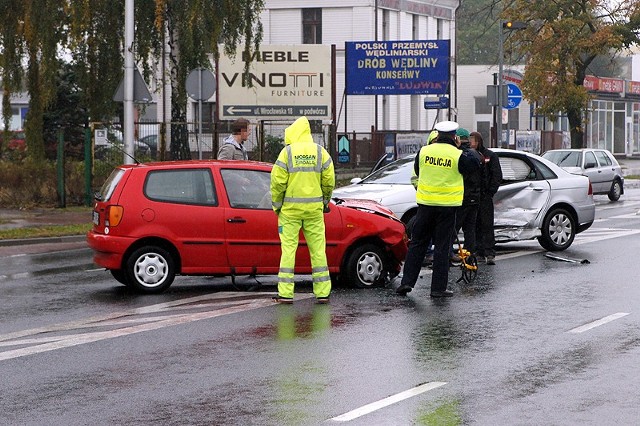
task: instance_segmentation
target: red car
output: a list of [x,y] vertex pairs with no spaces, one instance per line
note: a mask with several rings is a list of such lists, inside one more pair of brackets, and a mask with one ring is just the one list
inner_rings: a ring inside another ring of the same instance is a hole
[[[87,235],[89,245],[94,251],[94,263],[111,271],[116,280],[143,293],[159,293],[168,288],[176,275],[261,275],[278,273],[281,251],[277,228],[277,217],[272,210],[269,188],[271,164],[248,161],[209,161],[164,162],[118,166],[95,196],[93,228]],[[326,216],[327,256],[331,277],[356,287],[369,287],[383,284],[386,278],[397,275],[407,251],[405,226],[390,210],[375,202],[334,199]],[[309,253],[302,235],[296,261],[296,274],[311,274]]]

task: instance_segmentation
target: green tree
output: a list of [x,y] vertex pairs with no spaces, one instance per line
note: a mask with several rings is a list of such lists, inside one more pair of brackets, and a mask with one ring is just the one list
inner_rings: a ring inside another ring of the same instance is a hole
[[[11,116],[9,100],[11,93],[22,89],[23,82],[30,99],[25,128],[28,156],[34,160],[39,161],[45,158],[43,131],[43,114],[44,110],[53,97],[58,63],[58,49],[64,41],[66,28],[65,23],[64,3],[56,0],[26,0],[18,2],[7,0],[1,0],[0,5],[0,41],[2,50],[3,110],[6,130]],[[26,63],[26,74],[22,71]]]
[[78,84],[74,66],[67,62],[61,62],[55,84],[55,95],[53,99],[45,110],[43,116],[43,133],[47,158],[55,160],[56,152],[58,131],[63,130],[67,153],[76,158],[80,159],[84,158],[84,130],[88,124],[88,113],[84,103],[85,98]]
[[[136,31],[134,48],[138,64],[147,80],[161,67],[164,59],[168,55],[170,63],[162,78],[170,78],[172,102],[171,118],[172,126],[171,158],[176,159],[191,159],[187,128],[183,124],[186,120],[187,97],[185,83],[189,71],[197,67],[213,68],[211,58],[218,54],[218,44],[222,43],[228,53],[234,52],[239,44],[244,43],[244,50],[256,49],[262,38],[262,30],[259,15],[265,5],[263,0],[208,1],[202,0],[135,0]],[[115,111],[111,98],[123,74],[123,56],[121,52],[123,39],[124,12],[122,3],[109,0],[96,0],[91,2],[71,2],[72,29],[73,51],[78,53],[78,64],[82,70],[80,80],[87,91],[93,91],[92,100],[87,104],[92,120],[107,116]],[[159,66],[152,69],[151,57]],[[103,107],[111,102],[112,107],[108,108]]]
[[590,98],[583,84],[590,66],[599,55],[609,55],[639,42],[640,18],[640,3],[636,0],[623,0],[616,2],[601,0],[512,0],[505,3],[502,19],[527,22],[527,29],[512,31],[507,41],[506,50],[520,51],[525,55],[527,65],[522,84],[523,94],[529,100],[537,103],[537,112],[555,121],[559,112],[567,114],[571,135],[571,147],[582,148],[584,138],[583,115]]
[[498,30],[499,16],[501,9],[501,2],[497,0],[463,0],[457,13],[456,27],[457,47],[456,57],[458,65],[498,64]]
[[[10,95],[26,87],[30,100],[26,126],[28,154],[36,159],[45,157],[43,137],[43,113],[55,95],[55,84],[61,57],[70,58],[91,121],[101,121],[112,118],[122,106],[111,99],[123,75],[124,1],[102,0],[81,1],[69,0],[0,0],[0,60],[3,95],[3,111],[6,129],[11,118]],[[135,0],[135,33],[134,48],[138,65],[149,82],[161,66],[155,67],[168,55],[171,62],[168,72],[172,87],[172,122],[184,122],[186,118],[186,97],[185,83],[188,72],[195,67],[213,68],[211,58],[218,54],[218,46],[221,42],[228,54],[235,52],[237,46],[244,42],[244,50],[256,49],[262,38],[262,28],[258,17],[264,6],[264,0]],[[172,132],[172,157],[176,159],[190,158],[186,127],[182,126]]]

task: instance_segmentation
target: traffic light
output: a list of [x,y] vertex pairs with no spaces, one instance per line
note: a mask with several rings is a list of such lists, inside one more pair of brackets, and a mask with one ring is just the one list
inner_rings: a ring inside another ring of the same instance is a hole
[[527,28],[527,24],[525,22],[521,21],[503,21],[501,26],[505,29],[512,30],[516,30],[523,29]]

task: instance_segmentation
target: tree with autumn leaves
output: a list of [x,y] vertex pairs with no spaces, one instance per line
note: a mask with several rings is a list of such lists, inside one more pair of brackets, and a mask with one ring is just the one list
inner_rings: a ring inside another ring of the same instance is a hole
[[[119,105],[111,99],[123,75],[124,0],[0,0],[0,75],[2,79],[4,126],[7,130],[11,114],[10,95],[26,89],[30,99],[25,128],[29,157],[35,160],[44,159],[43,113],[54,98],[56,91],[55,82],[65,61],[70,61],[91,121],[107,120],[116,114]],[[185,84],[187,73],[195,67],[211,68],[210,55],[218,55],[218,44],[223,44],[227,54],[233,53],[238,45],[243,45],[245,50],[255,49],[262,39],[262,27],[258,17],[264,6],[264,0],[135,0],[135,48],[136,62],[148,82],[157,70],[152,68],[152,63],[161,63],[166,56],[171,64],[165,72],[172,85],[171,123],[185,122],[187,99]],[[171,156],[175,159],[191,158],[185,128],[176,127],[172,132]]]
[[526,69],[522,83],[523,95],[531,102],[536,104],[537,113],[555,121],[559,113],[566,114],[569,122],[572,148],[583,147],[585,111],[591,98],[583,85],[586,74],[590,74],[590,66],[599,55],[612,55],[640,42],[640,2],[633,0],[610,1],[604,0],[506,0],[501,16],[504,20],[521,21],[527,24],[525,29],[507,31],[505,50],[519,51],[525,59]]

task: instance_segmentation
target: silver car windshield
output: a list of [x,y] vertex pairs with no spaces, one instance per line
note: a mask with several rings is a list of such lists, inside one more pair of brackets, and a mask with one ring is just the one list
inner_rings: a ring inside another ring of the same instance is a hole
[[410,185],[414,166],[415,155],[411,155],[400,159],[393,162],[376,171],[363,179],[359,184],[403,184]]

